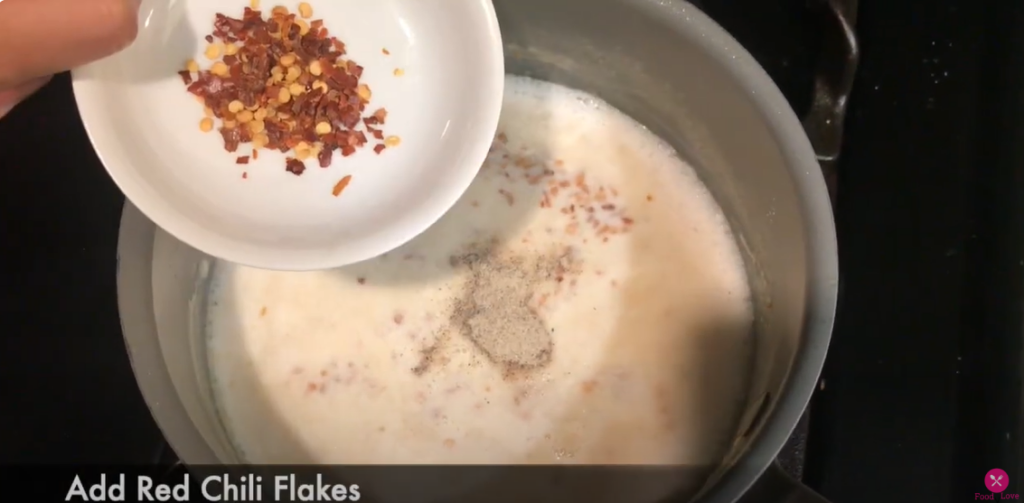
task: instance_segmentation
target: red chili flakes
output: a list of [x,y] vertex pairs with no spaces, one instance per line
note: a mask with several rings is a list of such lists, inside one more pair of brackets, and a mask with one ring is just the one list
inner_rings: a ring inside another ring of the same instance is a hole
[[288,157],[290,158],[286,158],[286,169],[287,171],[296,175],[301,175],[305,170],[305,164],[301,161],[297,159]]
[[382,48],[382,53],[385,55],[390,55],[391,53],[386,48]]
[[373,149],[375,153],[380,154],[386,148],[384,144],[376,144]]
[[[223,138],[225,151],[236,152],[241,144],[251,144],[254,160],[258,149],[266,148],[290,154],[285,163],[287,172],[300,176],[305,170],[305,159],[315,158],[323,169],[331,165],[334,150],[340,151],[342,157],[350,156],[368,143],[368,134],[390,146],[381,129],[388,113],[382,107],[364,117],[372,96],[370,87],[360,81],[364,68],[346,57],[345,44],[329,34],[322,20],[305,21],[311,14],[308,4],[300,4],[300,17],[281,6],[274,7],[265,19],[262,11],[246,7],[240,20],[216,13],[212,33],[204,37],[209,44],[204,55],[212,62],[210,68],[202,69],[193,60],[179,73],[189,92],[197,96],[220,124],[216,128]],[[200,127],[205,131],[214,129],[207,123]],[[241,156],[236,161],[243,165]]]
[[499,193],[504,197],[508,205],[511,206],[514,204],[514,199],[513,195],[509,192],[503,189],[499,189]]
[[350,175],[346,175],[335,184],[332,190],[332,194],[336,197],[340,195],[349,184],[351,180],[352,176]]
[[247,156],[241,156],[236,159],[236,164],[248,164],[251,157]]
[[[621,200],[619,191],[615,186],[597,184],[588,179],[585,173],[567,169],[564,161],[560,159],[547,160],[526,148],[513,149],[509,147],[507,134],[500,132],[496,135],[482,169],[498,171],[509,183],[544,187],[539,196],[538,207],[558,211],[567,220],[561,231],[568,235],[580,235],[584,242],[595,237],[605,243],[612,237],[630,232],[635,224],[627,205]],[[511,207],[516,201],[511,190],[500,187],[497,191]],[[476,201],[470,201],[472,207],[480,206]],[[647,201],[652,201],[654,196],[647,194]]]

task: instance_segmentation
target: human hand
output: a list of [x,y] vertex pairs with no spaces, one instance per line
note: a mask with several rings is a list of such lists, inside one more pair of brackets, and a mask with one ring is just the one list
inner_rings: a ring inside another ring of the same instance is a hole
[[52,75],[112,54],[128,46],[135,38],[137,31],[137,15],[139,0],[0,0],[0,120],[16,105],[47,82]]

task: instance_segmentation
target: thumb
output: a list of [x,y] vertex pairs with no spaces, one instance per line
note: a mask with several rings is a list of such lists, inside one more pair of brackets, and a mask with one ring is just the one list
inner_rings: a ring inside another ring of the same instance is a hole
[[0,120],[18,104],[44,85],[50,80],[50,76],[34,79],[10,89],[0,91]]

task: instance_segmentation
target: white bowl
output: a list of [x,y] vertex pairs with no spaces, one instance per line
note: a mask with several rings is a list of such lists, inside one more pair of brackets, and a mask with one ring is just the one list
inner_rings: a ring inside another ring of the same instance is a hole
[[[336,151],[331,166],[323,170],[313,158],[299,177],[284,170],[284,154],[261,149],[259,158],[247,165],[236,165],[236,157],[247,154],[245,145],[236,153],[225,152],[220,134],[198,130],[204,111],[177,74],[191,58],[206,66],[204,36],[212,31],[215,12],[239,19],[250,0],[142,0],[138,38],[127,50],[73,71],[73,86],[80,113],[93,145],[116,184],[147,217],[180,240],[212,256],[255,267],[289,270],[327,269],[365,260],[400,246],[436,222],[467,189],[483,161],[497,127],[503,91],[504,65],[500,33],[491,0],[308,0],[315,18],[347,45],[347,56],[365,68],[361,81],[374,92],[366,113],[382,107],[389,111],[384,133],[401,137],[401,145],[375,155],[373,141],[349,158]],[[331,190],[344,175],[352,175],[350,184],[338,198]],[[299,3],[261,1],[264,13],[279,3],[294,12]]]

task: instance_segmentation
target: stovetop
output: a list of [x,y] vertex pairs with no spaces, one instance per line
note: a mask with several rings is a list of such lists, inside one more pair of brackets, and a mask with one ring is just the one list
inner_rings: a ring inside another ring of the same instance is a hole
[[[981,479],[990,468],[1003,468],[1013,482],[1024,480],[1021,371],[1024,281],[1024,103],[1024,2],[861,0],[857,29],[862,49],[861,65],[848,112],[837,207],[842,285],[839,316],[824,374],[806,420],[809,427],[786,452],[793,471],[833,502],[962,501],[983,489]],[[120,335],[114,278],[116,237],[123,197],[103,170],[82,129],[66,75],[62,75],[0,123],[0,320],[0,394],[4,411],[0,439],[0,463],[149,463],[161,456],[173,460],[136,387]],[[808,108],[818,29],[803,0],[704,0],[696,2],[752,51],[799,113]]]

